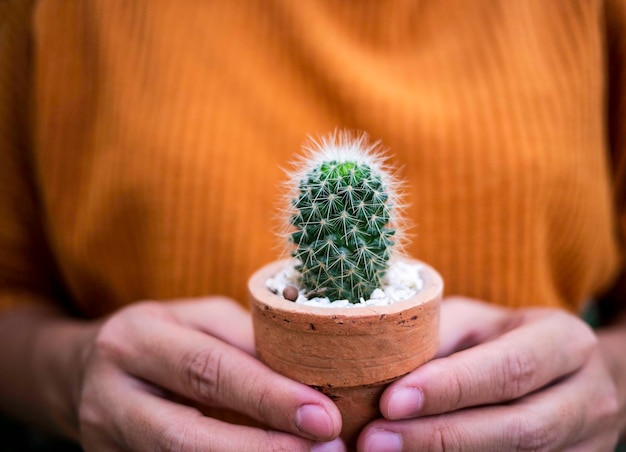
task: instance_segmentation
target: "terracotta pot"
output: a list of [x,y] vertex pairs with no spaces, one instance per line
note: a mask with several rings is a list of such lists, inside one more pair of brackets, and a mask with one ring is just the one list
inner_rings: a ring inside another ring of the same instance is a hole
[[334,308],[314,307],[297,304],[271,292],[266,286],[266,281],[288,265],[288,259],[266,265],[254,274],[249,281],[249,287],[256,345],[259,358],[275,371],[300,382],[315,387],[334,400],[342,415],[343,426],[341,436],[348,445],[354,445],[359,432],[370,421],[380,416],[378,405],[380,396],[388,384],[418,367],[433,357],[438,347],[439,308],[444,282],[434,269],[425,264],[421,272],[424,283],[423,289],[411,298],[387,306],[356,308]]

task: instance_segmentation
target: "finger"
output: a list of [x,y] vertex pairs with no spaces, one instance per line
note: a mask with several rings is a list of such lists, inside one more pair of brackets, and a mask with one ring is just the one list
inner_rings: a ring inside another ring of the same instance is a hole
[[[562,429],[568,432],[567,446],[573,450],[579,448],[581,444],[590,444],[608,443],[614,445],[617,441],[619,404],[615,386],[598,351],[595,351],[584,366],[577,372],[542,391],[539,391],[517,401],[515,405],[530,408],[529,413],[542,412],[547,406],[549,411],[545,414],[547,422],[551,412],[556,414],[558,425],[548,424],[548,428]],[[608,450],[590,448],[580,450]]]
[[192,328],[210,335],[238,348],[253,356],[255,355],[254,335],[250,313],[239,304],[231,299],[224,297],[211,297],[200,299],[189,299],[169,304],[168,308],[180,322]]
[[[166,400],[149,396],[137,398],[138,407],[131,407],[124,419],[126,424],[121,428],[134,431],[128,441],[129,450],[144,450],[149,451],[160,450],[195,451],[206,450],[229,451],[272,451],[279,450],[310,451],[313,445],[311,441],[286,433],[230,424],[203,416],[194,409],[175,404]],[[143,435],[137,435],[133,433],[143,427]],[[334,450],[340,450],[336,441]],[[152,438],[145,442],[146,437]]]
[[391,385],[382,396],[380,405],[383,415],[389,419],[400,419],[447,412],[466,407],[513,400],[546,385],[554,380],[580,368],[588,358],[596,343],[595,335],[581,321],[566,313],[555,311],[542,317],[513,329],[494,340],[428,363]]
[[441,318],[439,338],[441,343],[436,357],[442,357],[447,356],[454,352],[465,349],[486,341],[503,333],[511,328],[511,310],[495,306],[467,298],[461,297],[447,297],[441,304]]
[[614,432],[604,436],[595,437],[587,441],[585,441],[567,448],[567,452],[595,452],[616,451],[620,451],[624,448],[618,444],[619,440],[619,435]]
[[190,451],[208,450],[239,451],[266,451],[283,450],[306,451],[318,448],[322,450],[342,450],[342,443],[315,445],[310,441],[285,433],[229,424],[203,416],[196,410],[161,398],[148,391],[147,385],[119,371],[113,376],[114,371],[109,371],[107,378],[108,383],[100,386],[100,397],[107,400],[99,400],[100,407],[107,406],[109,416],[101,411],[91,419],[85,419],[90,425],[86,429],[108,434],[107,445],[103,448],[101,438],[87,438],[88,449],[100,450],[104,449],[142,451],[165,450]]
[[274,428],[315,440],[326,441],[335,438],[341,430],[341,416],[332,401],[318,391],[277,374],[255,359],[240,350],[213,337],[174,323],[154,319],[150,322],[132,322],[133,335],[127,335],[125,347],[118,347],[112,358],[124,369],[132,374],[204,405],[230,409],[246,415]]
[[[359,438],[359,450],[369,451],[378,450],[453,450],[476,451],[527,450],[563,450],[583,441],[594,442],[594,438],[607,437],[606,432],[615,431],[611,422],[616,412],[613,398],[605,383],[609,381],[607,375],[602,375],[601,366],[590,365],[560,382],[511,404],[486,406],[461,410],[445,414],[409,420],[396,421],[378,420],[366,427]],[[599,391],[597,387],[606,388]]]

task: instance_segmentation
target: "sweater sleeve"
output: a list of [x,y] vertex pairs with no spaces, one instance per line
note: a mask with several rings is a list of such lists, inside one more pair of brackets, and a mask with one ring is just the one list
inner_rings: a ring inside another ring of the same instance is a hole
[[9,0],[0,2],[0,309],[4,310],[17,305],[28,304],[53,305],[52,300],[60,300],[58,279],[55,275],[53,260],[45,238],[42,213],[37,198],[37,192],[30,154],[29,112],[32,36],[30,28],[34,5],[31,0]]
[[609,292],[603,301],[602,308],[608,321],[620,311],[623,315],[626,310],[626,0],[607,0],[605,15],[607,23],[607,35],[606,40],[607,46],[608,88],[608,127],[614,185],[617,226],[621,241],[622,261],[621,273],[618,277],[614,286]]

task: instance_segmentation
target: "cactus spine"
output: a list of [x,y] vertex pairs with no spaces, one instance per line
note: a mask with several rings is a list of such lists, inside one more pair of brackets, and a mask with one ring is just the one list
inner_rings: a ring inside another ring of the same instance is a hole
[[374,289],[381,286],[397,236],[397,182],[385,167],[377,144],[369,145],[365,134],[354,137],[344,131],[329,136],[306,147],[307,155],[302,159],[299,171],[293,174],[292,186],[295,192],[291,200],[292,212],[289,220],[292,227],[289,240],[295,245],[291,255],[300,261],[296,268],[301,274],[301,287],[319,296],[325,296],[332,300],[348,299],[351,303],[358,303],[361,298],[367,299]]

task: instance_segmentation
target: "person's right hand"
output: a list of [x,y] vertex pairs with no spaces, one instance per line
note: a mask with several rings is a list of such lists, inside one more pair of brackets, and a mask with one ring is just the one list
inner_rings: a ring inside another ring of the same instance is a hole
[[[87,450],[178,451],[217,450],[221,451],[310,450],[344,450],[339,438],[331,443],[317,443],[336,439],[341,429],[341,416],[332,401],[318,391],[277,374],[254,358],[253,333],[249,314],[234,302],[223,297],[165,303],[142,302],[121,310],[97,326],[84,349],[84,371],[77,401],[81,445]],[[207,407],[226,408],[246,415],[268,426],[269,430],[232,424],[205,416],[191,405]],[[180,401],[189,400],[189,405]]]

